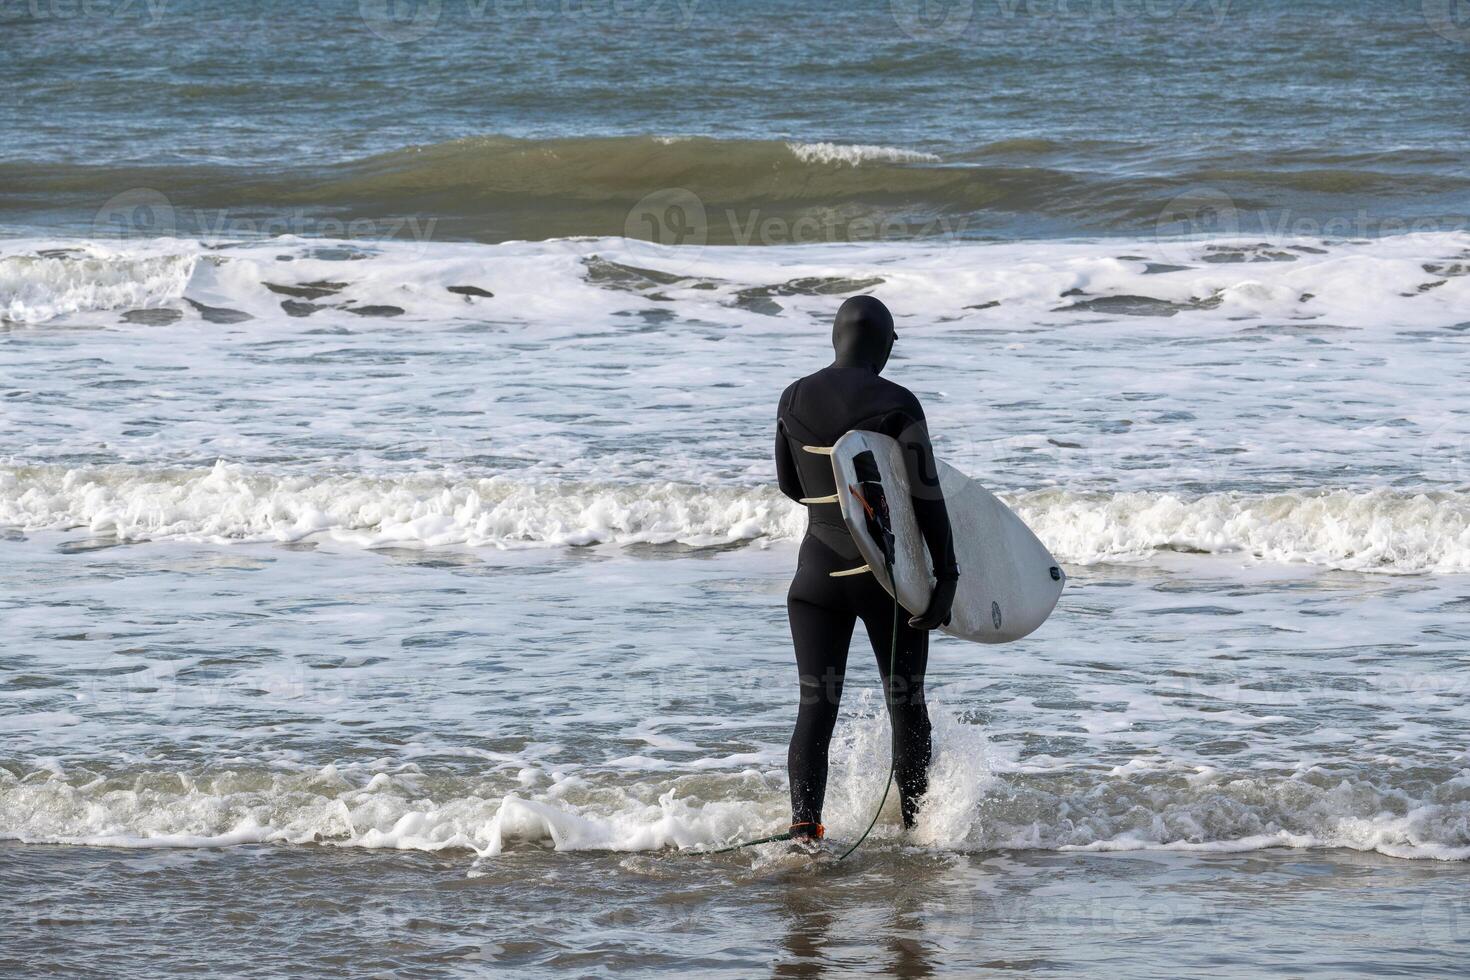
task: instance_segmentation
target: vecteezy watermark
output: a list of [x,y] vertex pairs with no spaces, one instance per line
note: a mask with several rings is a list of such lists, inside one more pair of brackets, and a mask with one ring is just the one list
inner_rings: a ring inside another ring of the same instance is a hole
[[902,32],[913,40],[927,42],[950,41],[961,37],[969,27],[975,12],[975,0],[890,0],[890,11],[895,22]]
[[115,195],[98,210],[93,220],[93,234],[98,237],[145,238],[173,237],[177,229],[174,207],[166,195],[152,188],[134,188]]
[[359,13],[364,23],[373,34],[392,43],[405,43],[418,40],[426,36],[438,26],[443,13],[442,0],[359,0]]
[[1136,937],[1141,933],[1161,933],[1173,930],[1194,935],[1220,934],[1230,926],[1231,907],[1216,905],[1204,899],[1170,895],[1127,897],[1099,897],[1027,893],[1012,895],[981,895],[974,906],[982,930],[993,932],[1003,928],[1015,933],[1021,930],[1043,930],[1052,934],[1061,929],[1083,935]]
[[1187,673],[1179,670],[1163,674],[1149,688],[1153,720],[1167,725],[1186,720],[1209,721],[1225,710],[1259,719],[1293,719],[1322,706],[1349,705],[1381,712],[1394,706],[1422,703],[1461,703],[1470,689],[1470,680],[1451,672],[1401,671],[1377,671],[1360,675],[1285,676],[1268,669],[1243,668],[1238,670]]
[[[1425,433],[1419,440],[1419,465],[1417,469],[1420,477],[1434,484],[1470,485],[1470,427],[1452,416],[1450,420]],[[1470,275],[1470,260],[1466,261],[1461,274]]]
[[1375,214],[1363,208],[1352,212],[1300,211],[1290,208],[1240,209],[1226,191],[1211,187],[1195,187],[1178,194],[1162,207],[1155,218],[1154,237],[1163,259],[1183,264],[1201,260],[1219,262],[1230,261],[1229,253],[1242,252],[1242,261],[1291,258],[1280,249],[1294,249],[1301,240],[1359,240],[1406,236],[1436,236],[1468,229],[1464,216],[1424,216],[1405,218]]
[[453,7],[446,7],[445,0],[359,0],[359,14],[368,29],[382,39],[394,43],[407,43],[423,39],[449,18],[455,25],[472,29],[479,25],[502,27],[537,19],[562,19],[572,21],[618,21],[646,25],[657,23],[685,30],[692,24],[698,0],[455,0]]
[[744,211],[725,209],[711,217],[691,194],[691,200],[661,201],[655,208],[641,202],[631,213],[624,229],[626,236],[672,245],[723,243],[741,246],[758,245],[786,245],[919,239],[952,239],[961,235],[967,222],[962,218],[936,217],[917,222],[891,216],[871,217],[863,216],[840,220],[811,214],[763,214],[759,207]]
[[1147,22],[1182,21],[1187,18],[1207,15],[1209,25],[1216,28],[1221,27],[1228,16],[1232,0],[994,0],[1002,17],[1013,18],[1024,16],[1044,20],[1088,20],[1100,22]]
[[518,18],[555,17],[576,20],[613,20],[657,23],[682,29],[691,26],[699,0],[463,0],[470,18],[487,19],[492,16],[504,19]]
[[386,692],[407,703],[416,704],[415,713],[427,718],[436,717],[438,700],[429,680],[411,675],[389,676],[378,674],[359,676],[350,670],[334,670],[299,663],[244,671],[237,675],[214,676],[204,672],[193,672],[178,662],[152,658],[140,651],[122,651],[109,654],[88,666],[83,696],[91,711],[106,714],[171,717],[185,711],[216,711],[231,705],[267,706],[317,717],[327,711],[374,702]]
[[1422,11],[1426,22],[1433,31],[1443,37],[1461,44],[1470,44],[1470,0],[1422,0]]
[[166,194],[152,188],[133,188],[113,196],[95,213],[92,228],[94,237],[106,239],[141,239],[195,237],[207,240],[244,239],[290,236],[343,240],[394,240],[424,243],[432,239],[438,219],[410,215],[379,218],[344,218],[315,214],[303,208],[261,215],[241,213],[227,209],[189,208],[175,205]]
[[890,12],[899,29],[912,40],[927,42],[953,41],[963,36],[972,24],[983,26],[1029,21],[1043,28],[1063,29],[1085,21],[1099,23],[1178,22],[1182,24],[1192,18],[1211,29],[1220,29],[1228,15],[1231,0],[982,0],[890,0]]
[[1210,187],[1195,187],[1175,196],[1160,211],[1155,223],[1155,237],[1166,261],[1185,263],[1193,258],[1193,250],[1199,240],[1209,238],[1231,238],[1240,235],[1240,215],[1232,198],[1224,192]]
[[1421,938],[1424,944],[1432,948],[1445,948],[1470,942],[1470,896],[1459,890],[1425,896],[1420,905]]
[[156,26],[162,22],[165,16],[168,0],[0,0],[0,14],[14,7],[19,7],[23,14],[37,20],[128,19],[142,20],[148,26]]
[[702,246],[708,243],[709,224],[707,211],[699,196],[684,188],[668,188],[655,191],[641,198],[628,213],[624,223],[624,237],[656,242],[663,245],[686,246]]
[[779,215],[763,216],[758,208],[742,214],[734,210],[726,210],[723,215],[731,243],[738,245],[784,245],[841,242],[863,242],[919,239],[952,242],[962,238],[969,219],[940,216],[914,221],[894,216],[861,216],[839,221],[810,214],[793,217]]
[[666,245],[699,248],[706,245],[787,245],[919,239],[950,242],[962,238],[968,221],[963,217],[935,216],[916,221],[892,215],[856,215],[841,217],[807,211],[769,213],[758,207],[710,209],[696,193],[684,188],[664,188],[645,195],[627,213],[622,231],[625,237]]
[[[84,695],[90,711],[133,716],[145,712],[156,715],[170,713],[180,708],[180,684],[177,665],[171,662],[151,660],[139,652],[115,652],[87,667],[88,681]],[[196,692],[196,696],[209,697],[208,692]]]

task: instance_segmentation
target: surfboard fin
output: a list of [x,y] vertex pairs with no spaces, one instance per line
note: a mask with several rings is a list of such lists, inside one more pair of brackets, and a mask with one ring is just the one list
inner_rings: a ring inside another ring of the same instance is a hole
[[851,569],[836,571],[829,573],[829,577],[844,577],[857,575],[871,571],[871,565],[865,564],[859,567]]
[[804,505],[825,504],[839,503],[839,494],[834,494],[827,496],[819,497],[801,498],[798,502]]
[[834,447],[824,447],[803,445],[803,450],[811,454],[831,456],[834,451]]

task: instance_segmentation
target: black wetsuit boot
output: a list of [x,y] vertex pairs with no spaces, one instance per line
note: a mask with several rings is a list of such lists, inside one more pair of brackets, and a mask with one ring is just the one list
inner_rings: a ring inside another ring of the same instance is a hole
[[[928,632],[910,626],[908,613],[901,608],[895,669],[889,677],[894,602],[871,574],[834,578],[830,574],[864,564],[836,504],[809,504],[809,527],[801,546],[798,570],[788,593],[788,611],[801,685],[800,705],[788,757],[793,826],[799,834],[819,825],[827,778],[829,746],[841,695],[849,644],[857,619],[863,620],[885,684],[893,729],[893,749],[904,821],[911,826],[925,790],[931,751],[930,725],[922,691],[928,651]],[[835,492],[830,457],[804,452],[803,445],[829,447],[850,429],[865,429],[894,437],[904,449],[915,512],[939,581],[951,583],[958,577],[948,521],[923,412],[916,398],[907,389],[879,377],[895,338],[888,310],[872,297],[854,297],[840,309],[832,336],[838,359],[832,365],[795,382],[781,395],[775,451],[780,489],[794,499],[825,497]]]

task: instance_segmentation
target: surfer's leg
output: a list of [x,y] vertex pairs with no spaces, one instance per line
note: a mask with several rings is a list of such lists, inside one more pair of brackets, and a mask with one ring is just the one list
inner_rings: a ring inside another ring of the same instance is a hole
[[877,660],[887,696],[892,726],[892,750],[904,824],[912,828],[928,784],[928,769],[932,754],[931,729],[924,693],[929,637],[928,632],[907,626],[908,613],[901,611],[894,669],[890,677],[890,660],[893,637],[893,601],[873,580],[873,594],[864,605],[864,623]]
[[828,771],[828,754],[841,696],[848,648],[854,624],[853,614],[789,598],[788,611],[800,678],[800,701],[796,726],[789,746],[788,763],[793,825],[820,823]]
[[800,680],[800,700],[797,721],[789,746],[788,765],[793,825],[815,825],[820,822],[828,771],[828,753],[842,691],[847,654],[856,617],[845,607],[827,602],[837,596],[825,563],[804,561],[788,593],[788,614]]

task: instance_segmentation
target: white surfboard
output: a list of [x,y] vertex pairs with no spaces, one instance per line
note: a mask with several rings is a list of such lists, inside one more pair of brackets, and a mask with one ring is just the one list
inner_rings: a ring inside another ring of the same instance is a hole
[[[1052,612],[1066,582],[1060,565],[1030,529],[1004,504],[969,477],[940,460],[939,478],[949,517],[960,574],[951,620],[942,630],[956,637],[986,643],[1001,643],[1020,639],[1038,628]],[[894,439],[877,433],[853,429],[842,437],[831,450],[838,501],[850,532],[872,575],[913,614],[926,610],[933,583],[929,556],[915,517],[902,449]],[[885,498],[894,540],[893,582],[886,572],[883,547],[873,533],[879,527],[869,519],[868,508],[876,506],[875,496]],[[880,490],[875,493],[871,485],[876,474]]]

